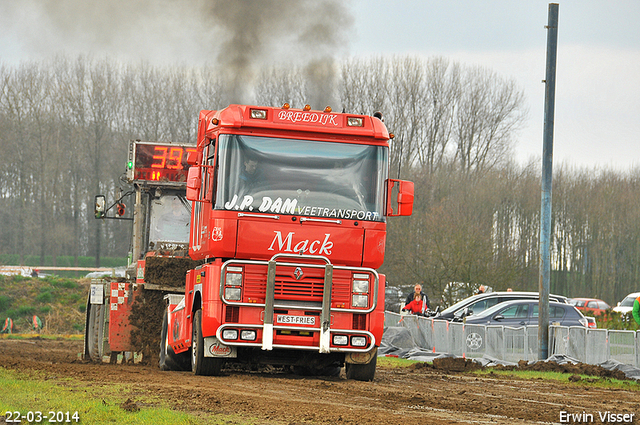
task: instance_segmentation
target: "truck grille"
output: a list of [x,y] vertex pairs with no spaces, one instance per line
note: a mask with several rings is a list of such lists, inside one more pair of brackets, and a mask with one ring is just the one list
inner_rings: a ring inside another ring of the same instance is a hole
[[[275,289],[275,300],[318,303],[322,303],[324,283],[324,269],[300,266],[302,273],[300,279],[296,279],[296,267],[286,266],[278,266],[276,270]],[[267,266],[258,265],[246,265],[245,269],[244,282],[244,302],[264,302],[266,287]],[[351,283],[351,272],[347,270],[334,270],[332,290],[332,305],[338,305],[342,304],[346,306],[350,305]]]

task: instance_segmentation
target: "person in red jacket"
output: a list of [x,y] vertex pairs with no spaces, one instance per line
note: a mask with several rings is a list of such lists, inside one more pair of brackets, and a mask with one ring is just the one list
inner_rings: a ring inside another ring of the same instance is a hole
[[423,312],[423,306],[424,302],[421,297],[420,294],[415,294],[414,299],[413,301],[403,307],[403,311],[404,310],[410,311],[413,314],[422,314]]

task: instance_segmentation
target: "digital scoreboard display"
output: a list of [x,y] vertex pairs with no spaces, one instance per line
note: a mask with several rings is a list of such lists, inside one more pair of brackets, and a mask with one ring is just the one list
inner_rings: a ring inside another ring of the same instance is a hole
[[160,183],[165,182],[186,182],[189,165],[187,163],[187,157],[189,152],[196,152],[196,146],[141,142],[131,142],[128,169],[128,176],[130,180],[138,180],[151,181]]

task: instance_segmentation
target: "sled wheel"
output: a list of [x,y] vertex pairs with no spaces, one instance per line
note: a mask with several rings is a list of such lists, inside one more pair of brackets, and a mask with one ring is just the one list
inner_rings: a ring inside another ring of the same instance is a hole
[[215,376],[220,375],[223,364],[223,360],[219,358],[205,357],[204,354],[204,340],[202,330],[202,310],[198,309],[194,314],[192,330],[192,347],[191,364],[192,370],[195,375],[200,375]]
[[370,362],[366,364],[355,364],[347,363],[345,366],[346,375],[347,379],[352,379],[360,381],[371,381],[374,379],[376,366],[377,362],[377,356],[374,356]]
[[87,351],[90,359],[93,361],[101,361],[100,347],[102,343],[104,327],[104,322],[103,313],[104,305],[100,304],[89,304],[87,325],[85,334]]

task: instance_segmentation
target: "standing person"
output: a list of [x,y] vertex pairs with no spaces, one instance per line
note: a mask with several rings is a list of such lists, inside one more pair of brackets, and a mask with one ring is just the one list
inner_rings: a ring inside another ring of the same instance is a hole
[[424,307],[425,309],[429,309],[431,308],[428,297],[423,291],[422,293],[422,287],[419,283],[414,286],[414,292],[408,295],[405,301],[405,305],[411,304],[410,303],[414,300],[416,295],[417,295],[421,298],[420,299],[424,301]]
[[632,311],[632,314],[637,324],[640,325],[640,296],[634,300]]

